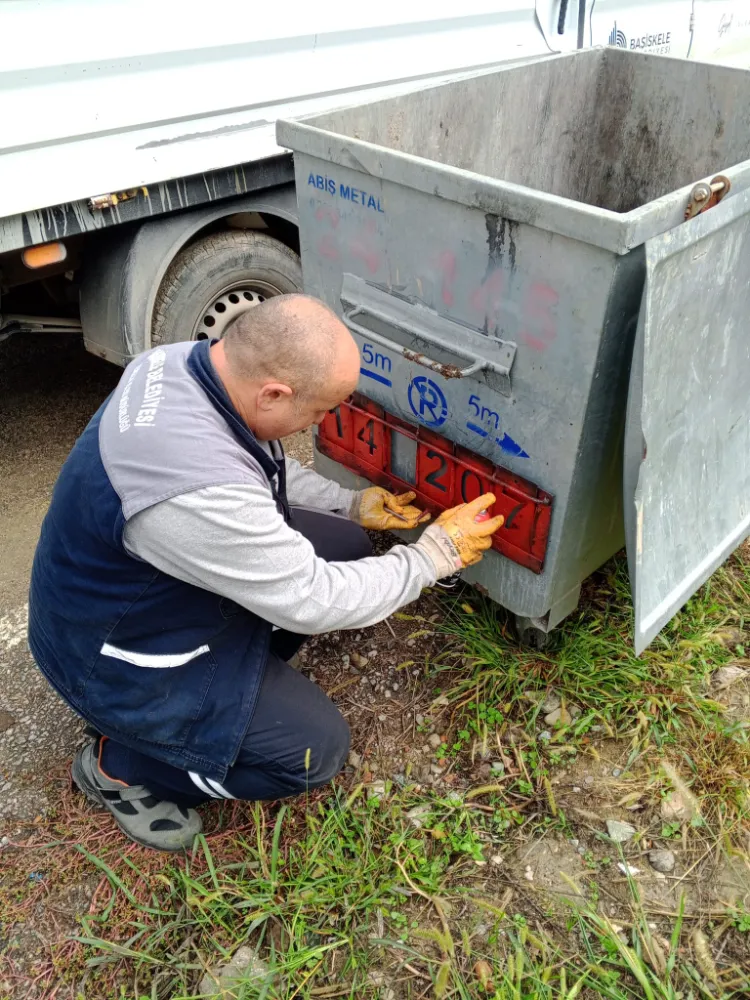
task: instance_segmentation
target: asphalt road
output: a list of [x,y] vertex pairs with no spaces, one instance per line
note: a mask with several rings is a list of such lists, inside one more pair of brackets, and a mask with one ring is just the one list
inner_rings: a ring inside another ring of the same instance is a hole
[[79,337],[26,335],[0,344],[0,819],[9,830],[15,820],[28,820],[45,811],[48,804],[43,789],[50,771],[68,759],[81,738],[81,725],[74,715],[58,700],[34,665],[26,645],[26,602],[29,574],[39,530],[59,469],[79,433],[119,379],[119,370],[85,352]]

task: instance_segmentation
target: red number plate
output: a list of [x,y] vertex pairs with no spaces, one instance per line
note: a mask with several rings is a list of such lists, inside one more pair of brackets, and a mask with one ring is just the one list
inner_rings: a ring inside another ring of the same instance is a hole
[[553,498],[530,482],[514,475],[431,431],[404,422],[365,397],[355,394],[351,399],[328,413],[319,428],[317,447],[322,453],[373,482],[398,492],[413,490],[422,506],[434,514],[492,491],[497,498],[490,514],[504,514],[506,524],[493,536],[493,547],[508,558],[536,573],[542,573],[551,520]]

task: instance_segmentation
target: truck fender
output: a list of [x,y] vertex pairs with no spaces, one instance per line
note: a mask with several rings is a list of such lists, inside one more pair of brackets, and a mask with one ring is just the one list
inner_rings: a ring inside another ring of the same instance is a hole
[[152,314],[157,292],[166,271],[174,257],[197,233],[218,220],[242,213],[260,213],[276,217],[296,226],[298,222],[295,189],[292,183],[253,194],[147,222],[137,227],[124,227],[111,231],[85,260],[80,293],[80,312],[85,346],[91,353],[124,367],[137,355],[150,347]]

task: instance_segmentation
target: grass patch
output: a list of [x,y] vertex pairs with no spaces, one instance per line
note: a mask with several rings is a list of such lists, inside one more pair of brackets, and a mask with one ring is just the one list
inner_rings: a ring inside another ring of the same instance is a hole
[[[478,865],[474,842],[491,851],[492,822],[457,799],[420,799],[420,827],[408,816],[415,794],[404,789],[375,798],[359,786],[347,798],[341,789],[325,798],[275,810],[255,805],[246,813],[244,829],[218,831],[199,840],[191,858],[166,860],[142,849],[107,851],[107,861],[80,847],[80,855],[102,875],[93,906],[55,964],[59,976],[46,996],[59,995],[61,979],[72,997],[188,1000],[199,995],[199,985],[208,967],[249,944],[262,957],[266,969],[237,984],[226,996],[244,1000],[313,1000],[326,997],[441,998],[512,1000],[637,1000],[729,999],[750,986],[736,962],[701,969],[701,961],[680,947],[681,920],[669,942],[652,933],[634,888],[632,918],[627,933],[592,906],[572,909],[568,921],[553,925],[507,905],[510,895]],[[469,828],[474,839],[468,850],[464,839]]]
[[[626,564],[619,558],[591,581],[584,606],[551,637],[549,652],[519,650],[507,617],[493,602],[477,596],[455,602],[438,628],[456,641],[437,668],[451,675],[445,693],[460,709],[482,705],[533,728],[539,717],[539,700],[532,697],[553,688],[567,701],[584,707],[572,730],[576,737],[599,725],[608,737],[630,733],[634,726],[648,727],[649,739],[662,744],[684,728],[688,720],[703,724],[711,723],[724,712],[709,692],[709,678],[717,668],[736,659],[736,652],[726,644],[726,635],[736,636],[750,605],[750,569],[740,561],[741,582],[728,570],[720,570],[640,658],[632,646],[632,612]],[[470,669],[456,673],[457,662]]]
[[[29,982],[25,997],[105,1000],[186,1000],[196,996],[205,972],[246,945],[264,960],[266,972],[243,980],[226,996],[249,1000],[312,1000],[340,997],[392,1000],[494,1000],[723,1000],[750,995],[750,902],[739,897],[719,911],[688,903],[686,896],[655,906],[628,867],[647,868],[644,856],[649,844],[681,850],[687,872],[730,851],[736,861],[747,855],[750,831],[748,721],[732,715],[710,681],[717,668],[746,659],[750,574],[747,562],[737,556],[694,598],[644,656],[635,657],[630,640],[631,614],[625,566],[616,560],[589,582],[583,609],[556,634],[545,654],[517,649],[503,614],[479,596],[444,602],[445,619],[424,625],[448,639],[429,675],[445,741],[436,752],[452,782],[432,789],[409,780],[376,796],[369,787],[340,785],[283,806],[216,805],[204,810],[207,832],[187,859],[158,855],[114,837],[110,818],[89,809],[62,781],[58,812],[4,852],[2,924],[16,930],[67,887],[88,881],[94,893],[75,933],[51,924],[41,956],[29,974],[8,973],[7,983]],[[583,760],[595,762],[608,744],[626,757],[614,805],[642,810],[631,814],[644,840],[624,854],[604,838],[601,815],[579,825],[555,776]],[[525,881],[515,857],[529,838],[572,851],[580,869],[568,904],[551,905],[541,886]],[[698,808],[690,819],[663,820],[660,803],[681,790]],[[574,718],[547,725],[540,702],[552,690]],[[589,847],[580,859],[569,845],[586,835]]]

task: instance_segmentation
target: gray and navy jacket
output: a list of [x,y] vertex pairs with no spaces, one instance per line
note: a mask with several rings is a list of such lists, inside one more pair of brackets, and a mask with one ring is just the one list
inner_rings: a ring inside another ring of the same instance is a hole
[[106,736],[172,765],[222,781],[235,760],[257,699],[270,644],[272,624],[220,595],[176,579],[128,553],[122,539],[127,519],[163,500],[210,486],[257,482],[261,471],[270,485],[279,511],[288,520],[284,460],[277,461],[262,448],[234,409],[210,362],[208,341],[159,347],[132,362],[114,393],[96,413],[63,466],[41,532],[32,570],[29,616],[29,644],[40,669],[69,705]]

